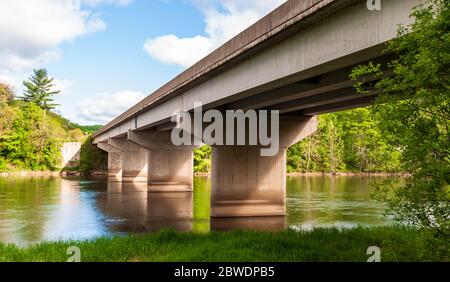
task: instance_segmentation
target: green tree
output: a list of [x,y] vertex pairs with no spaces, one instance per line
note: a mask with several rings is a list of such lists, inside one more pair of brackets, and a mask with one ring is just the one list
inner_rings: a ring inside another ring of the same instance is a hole
[[53,96],[59,94],[61,91],[53,91],[54,86],[53,82],[53,78],[48,77],[47,69],[38,69],[34,70],[34,74],[30,77],[28,81],[24,81],[23,84],[26,88],[24,91],[22,99],[27,102],[31,102],[34,103],[40,107],[45,110],[52,110],[58,105],[53,103]]
[[0,83],[0,104],[11,103],[14,99],[14,92],[11,86],[8,85],[3,83]]
[[194,151],[194,172],[200,172],[205,173],[210,172],[211,168],[211,159],[212,149],[209,145],[204,145],[199,148],[195,150]]
[[91,173],[97,171],[107,171],[107,154],[96,146],[92,144],[92,140],[89,136],[83,143],[81,147],[80,154],[80,162],[79,171],[85,173]]
[[388,51],[395,53],[399,56],[388,65],[395,72],[393,77],[382,77],[382,65],[368,64],[355,69],[350,77],[358,81],[355,86],[360,91],[367,83],[360,79],[366,75],[376,75],[379,79],[374,86],[385,93],[378,98],[376,109],[383,121],[380,125],[383,132],[391,144],[402,149],[402,161],[404,168],[412,174],[405,185],[398,187],[389,181],[378,187],[375,197],[388,203],[389,210],[397,219],[408,222],[430,231],[438,239],[444,239],[445,243],[439,245],[445,254],[448,250],[450,231],[450,191],[449,187],[450,175],[450,28],[450,19],[449,0],[435,0],[417,7],[412,14],[415,20],[411,25],[399,29],[397,38],[389,43]]
[[12,170],[24,169],[29,170],[56,170],[60,165],[61,154],[60,150],[61,142],[65,136],[65,131],[48,115],[44,115],[44,110],[32,103],[26,104],[21,107],[10,107],[9,112],[12,118],[6,119],[7,123],[1,133],[0,138],[0,155],[9,165]]

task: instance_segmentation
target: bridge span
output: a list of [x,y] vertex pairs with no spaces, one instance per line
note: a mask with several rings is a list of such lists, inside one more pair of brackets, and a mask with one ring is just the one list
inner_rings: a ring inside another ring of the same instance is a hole
[[381,10],[369,11],[366,0],[289,0],[266,16],[185,71],[95,133],[92,142],[108,153],[108,176],[111,181],[138,182],[148,182],[148,192],[183,191],[193,191],[193,146],[174,146],[170,137],[174,124],[170,121],[173,113],[179,111],[193,112],[195,102],[202,102],[203,110],[216,109],[220,111],[257,109],[277,110],[281,113],[279,151],[275,156],[265,157],[260,155],[259,146],[213,146],[211,179],[212,183],[211,217],[263,216],[285,215],[286,149],[316,131],[317,127],[317,115],[325,113],[369,105],[378,93],[374,92],[364,95],[356,94],[348,75],[354,66],[369,61],[387,62],[392,56],[384,53],[385,43],[394,38],[399,24],[410,24],[409,16],[414,6],[420,4],[421,0],[381,0]]

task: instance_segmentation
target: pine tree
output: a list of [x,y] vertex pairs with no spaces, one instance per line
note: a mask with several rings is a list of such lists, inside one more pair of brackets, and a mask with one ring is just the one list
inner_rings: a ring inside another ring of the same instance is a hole
[[23,84],[26,88],[23,94],[22,100],[34,103],[40,107],[45,110],[50,110],[54,109],[58,105],[53,103],[53,99],[52,96],[60,93],[60,91],[53,91],[54,86],[53,82],[53,78],[48,77],[47,69],[38,69],[34,70],[34,74],[30,77],[28,81],[24,81]]

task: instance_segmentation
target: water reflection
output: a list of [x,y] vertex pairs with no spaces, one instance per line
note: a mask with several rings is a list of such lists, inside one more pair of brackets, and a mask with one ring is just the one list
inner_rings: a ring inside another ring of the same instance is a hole
[[371,183],[381,181],[385,178],[379,177],[360,177],[356,176],[340,177],[321,177],[288,177],[287,182],[287,199],[288,225],[292,227],[307,229],[319,226],[322,227],[353,227],[359,225],[381,225],[391,223],[390,219],[383,216],[385,207],[375,200],[371,199],[372,187]]
[[370,182],[381,180],[362,177],[289,177],[287,181],[287,217],[273,217],[210,219],[210,180],[206,178],[194,178],[194,193],[175,192],[171,193],[148,193],[146,184],[123,184],[119,182],[108,182],[104,179],[56,178],[0,178],[0,241],[24,245],[45,240],[70,239],[86,239],[105,235],[154,232],[166,227],[180,231],[207,232],[214,230],[226,230],[239,228],[272,231],[283,229],[287,226],[295,228],[309,228],[317,226],[340,226],[349,227],[357,225],[378,225],[391,222],[383,216],[384,207],[370,198]]
[[193,194],[184,192],[162,193],[148,193],[146,183],[138,184],[113,182],[107,184],[107,191],[101,194],[97,199],[97,206],[108,218],[107,225],[111,231],[121,233],[143,233],[157,231],[164,228],[168,228],[180,231],[192,231],[193,211]]

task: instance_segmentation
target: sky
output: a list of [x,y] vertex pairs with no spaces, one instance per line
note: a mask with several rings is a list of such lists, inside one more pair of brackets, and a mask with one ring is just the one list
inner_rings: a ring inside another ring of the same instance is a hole
[[36,68],[46,68],[50,76],[54,78],[55,90],[61,90],[61,94],[54,98],[59,105],[56,111],[72,121],[84,125],[105,124],[176,76],[181,72],[284,2],[286,0],[31,0],[0,0],[0,82],[7,83],[14,87],[17,97],[23,93],[22,81],[28,78]]

